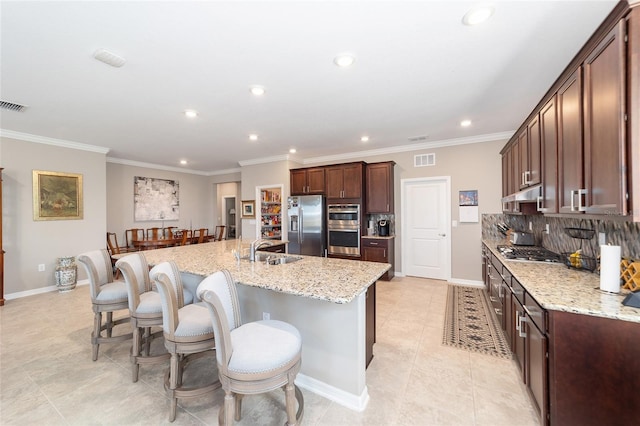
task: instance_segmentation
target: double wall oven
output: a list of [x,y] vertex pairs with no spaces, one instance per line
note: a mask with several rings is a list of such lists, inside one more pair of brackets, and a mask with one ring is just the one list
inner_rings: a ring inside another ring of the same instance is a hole
[[360,256],[361,217],[360,204],[328,204],[327,210],[328,253],[336,255],[356,256]]

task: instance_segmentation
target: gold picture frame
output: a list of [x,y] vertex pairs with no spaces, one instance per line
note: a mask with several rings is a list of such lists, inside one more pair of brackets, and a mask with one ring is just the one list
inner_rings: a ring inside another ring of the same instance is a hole
[[38,221],[61,220],[74,220],[83,219],[83,176],[78,174],[33,170],[33,220]]
[[255,218],[255,200],[244,200],[240,203],[242,203],[242,218]]

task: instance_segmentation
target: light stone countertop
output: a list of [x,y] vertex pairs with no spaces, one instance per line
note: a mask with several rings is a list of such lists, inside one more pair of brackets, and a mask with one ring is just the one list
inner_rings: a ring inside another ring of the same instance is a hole
[[[291,255],[303,257],[302,259],[288,264],[268,265],[264,262],[253,262],[243,259],[238,262],[231,251],[237,248],[237,240],[222,241],[142,251],[150,266],[169,260],[174,260],[181,271],[202,276],[207,276],[221,269],[228,269],[236,282],[247,285],[304,297],[322,300],[342,304],[349,303],[370,286],[390,268],[390,264],[311,256]],[[248,244],[244,243],[244,252],[248,254]]]
[[598,274],[569,268],[561,263],[527,262],[508,260],[501,256],[496,249],[497,245],[506,244],[506,241],[484,240],[482,241],[540,305],[546,309],[617,319],[640,323],[640,309],[622,305],[622,301],[629,291],[624,289],[618,294],[609,293],[600,290],[600,278]]

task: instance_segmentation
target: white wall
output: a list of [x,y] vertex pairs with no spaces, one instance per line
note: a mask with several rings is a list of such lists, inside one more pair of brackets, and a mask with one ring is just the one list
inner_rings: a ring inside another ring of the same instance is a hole
[[[331,163],[355,161],[364,161],[370,163],[385,161],[395,161],[394,175],[395,209],[395,270],[401,275],[402,241],[400,235],[402,225],[401,220],[401,196],[400,179],[442,176],[451,176],[451,219],[458,221],[458,190],[478,190],[480,218],[483,213],[501,213],[501,197],[502,167],[500,151],[508,140],[495,141],[380,155],[358,157]],[[479,254],[481,246],[481,222],[476,223],[460,223],[457,228],[451,228],[452,272],[452,281],[481,281],[481,260]],[[427,167],[414,167],[414,155],[436,153],[436,165]],[[324,165],[323,162],[304,166]]]
[[[214,195],[215,185],[211,184],[207,177],[200,175],[126,165],[111,162],[106,164],[106,173],[108,185],[106,193],[107,205],[107,229],[111,232],[116,232],[121,245],[125,240],[124,230],[132,228],[142,228],[175,226],[182,229],[190,229],[207,228],[211,230],[215,227],[214,211]],[[172,180],[179,181],[179,200],[180,206],[179,219],[172,221],[134,221],[134,204],[133,188],[135,176]]]
[[[5,295],[14,293],[25,292],[55,285],[55,265],[58,257],[75,256],[89,250],[105,247],[106,223],[107,212],[105,194],[106,189],[105,154],[60,147],[5,138],[0,138],[0,144],[3,172],[3,243],[5,251]],[[32,170],[41,170],[83,174],[83,220],[33,221]],[[38,272],[38,264],[45,264],[45,272]],[[78,279],[83,279],[84,271],[79,267]]]

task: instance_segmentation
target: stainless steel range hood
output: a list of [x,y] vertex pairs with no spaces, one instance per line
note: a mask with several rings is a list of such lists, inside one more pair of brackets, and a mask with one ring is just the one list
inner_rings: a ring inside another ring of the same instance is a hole
[[502,203],[513,202],[536,202],[541,194],[541,189],[542,185],[537,185],[504,197],[502,199]]

